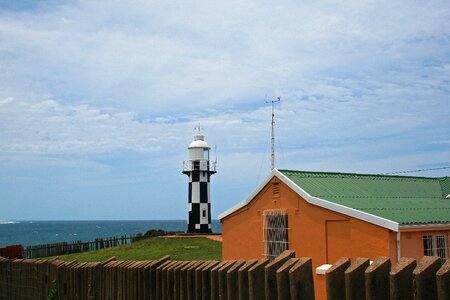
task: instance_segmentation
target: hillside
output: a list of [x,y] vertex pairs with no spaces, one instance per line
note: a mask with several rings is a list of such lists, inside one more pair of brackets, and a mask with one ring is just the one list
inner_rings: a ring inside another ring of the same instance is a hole
[[136,242],[128,245],[88,252],[65,255],[58,257],[62,260],[69,261],[75,260],[81,262],[104,261],[114,256],[119,260],[150,260],[157,259],[165,255],[170,255],[172,260],[221,260],[222,256],[222,243],[205,238],[171,238],[157,237]]

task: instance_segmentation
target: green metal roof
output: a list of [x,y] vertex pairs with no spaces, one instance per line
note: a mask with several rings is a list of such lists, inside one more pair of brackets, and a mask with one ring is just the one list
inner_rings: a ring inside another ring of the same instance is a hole
[[450,177],[437,178],[381,175],[374,175],[343,173],[312,172],[288,170],[278,170],[284,175],[312,196],[361,211],[393,221],[403,225],[410,224],[425,224],[450,223],[450,199],[445,198],[450,192]]

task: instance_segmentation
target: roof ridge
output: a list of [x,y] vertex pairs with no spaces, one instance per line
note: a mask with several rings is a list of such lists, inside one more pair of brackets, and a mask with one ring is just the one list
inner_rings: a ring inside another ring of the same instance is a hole
[[448,177],[435,177],[413,176],[398,175],[378,174],[357,173],[335,172],[313,171],[294,170],[290,169],[279,169],[277,170],[283,173],[284,172],[291,172],[307,174],[316,174],[341,175],[350,176],[371,177],[388,178],[399,179],[403,178],[408,179],[415,179],[436,180],[443,180]]

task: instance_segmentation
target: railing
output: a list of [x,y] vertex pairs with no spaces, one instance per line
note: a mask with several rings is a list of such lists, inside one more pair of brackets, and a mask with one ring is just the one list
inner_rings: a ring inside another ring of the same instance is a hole
[[194,161],[189,160],[187,161],[183,161],[183,172],[196,171],[207,171],[214,172],[215,174],[216,170],[217,162],[215,161],[198,160],[194,160]]
[[128,244],[132,242],[135,235],[131,235],[127,236],[125,235],[120,237],[100,238],[94,240],[96,241],[86,242],[80,241],[55,243],[51,244],[34,245],[25,247],[23,253],[23,258],[35,258],[69,254],[76,253],[91,251],[107,248],[119,246]]

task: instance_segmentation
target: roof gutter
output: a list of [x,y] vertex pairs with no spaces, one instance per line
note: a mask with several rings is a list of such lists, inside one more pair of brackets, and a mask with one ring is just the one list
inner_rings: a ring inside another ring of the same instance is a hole
[[399,226],[399,230],[403,232],[410,231],[417,231],[430,230],[434,229],[441,230],[450,229],[450,223],[443,223],[439,224],[428,224],[408,225],[401,225]]

